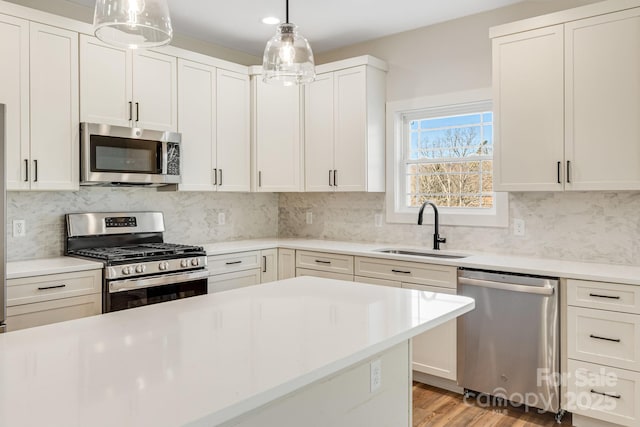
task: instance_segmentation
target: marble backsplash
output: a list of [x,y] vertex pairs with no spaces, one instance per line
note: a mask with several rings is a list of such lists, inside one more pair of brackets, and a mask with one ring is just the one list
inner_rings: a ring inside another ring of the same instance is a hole
[[[478,251],[559,259],[634,265],[640,265],[640,192],[567,192],[563,193],[510,193],[510,228],[456,227],[441,226],[441,234],[448,239],[442,249]],[[383,223],[382,227],[375,227],[375,214],[385,214],[385,195],[378,193],[282,193],[279,199],[279,237],[290,237],[387,243],[403,243],[408,245],[431,247],[433,227],[429,225],[424,226]],[[526,236],[516,236],[512,234],[514,218],[522,218],[526,224]],[[309,211],[313,212],[313,225],[306,225],[305,215]]]
[[[151,210],[164,212],[166,230],[165,241],[188,244],[193,244],[252,238],[276,237],[278,228],[278,195],[266,193],[159,192],[154,189],[128,188],[83,187],[77,192],[7,192],[7,248],[8,260],[17,260],[61,256],[64,250],[64,214],[74,212]],[[11,224],[14,219],[26,219],[27,236],[23,237],[13,237]],[[222,211],[226,217],[225,225],[218,225],[218,215]]]

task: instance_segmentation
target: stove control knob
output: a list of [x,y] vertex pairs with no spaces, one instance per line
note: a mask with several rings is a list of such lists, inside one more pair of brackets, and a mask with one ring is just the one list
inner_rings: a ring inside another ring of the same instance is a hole
[[185,268],[189,266],[189,261],[187,259],[183,259],[182,261],[181,259],[180,265],[181,267]]
[[127,275],[131,274],[132,270],[131,272],[131,267],[129,266],[125,266],[127,267],[123,267],[122,272],[123,275]]
[[199,259],[195,258],[191,260],[191,265],[194,266],[199,266],[200,262],[199,263]]
[[142,265],[139,265],[135,267],[135,272],[138,273],[144,273],[146,269],[146,266]]
[[164,271],[168,269],[169,267],[169,263],[165,261],[159,264],[159,270]]

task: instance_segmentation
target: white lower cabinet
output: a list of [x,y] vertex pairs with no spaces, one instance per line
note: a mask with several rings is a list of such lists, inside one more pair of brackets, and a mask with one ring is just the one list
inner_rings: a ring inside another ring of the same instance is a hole
[[[379,285],[399,287],[437,293],[456,294],[457,282],[457,268],[453,267],[395,260],[361,257],[355,257],[355,281]],[[412,358],[414,371],[450,380],[455,381],[457,373],[456,369],[457,361],[456,320],[452,320],[413,338],[413,351]]]
[[251,251],[210,256],[208,258],[208,269],[210,275],[208,281],[208,293],[213,293],[274,281],[278,279],[278,256],[277,249],[268,249],[260,251]]
[[295,255],[296,251],[292,249],[284,249],[280,248],[282,249],[278,249],[278,279],[282,280],[290,278],[294,278],[296,274]]
[[12,279],[7,280],[7,332],[100,314],[102,310],[102,270],[90,270],[88,271],[76,272]]
[[574,413],[574,425],[579,427],[607,425],[640,426],[640,314],[640,299],[636,298],[638,291],[637,286],[620,284],[568,279],[566,283],[567,301],[566,312],[567,384],[565,397],[566,409]]

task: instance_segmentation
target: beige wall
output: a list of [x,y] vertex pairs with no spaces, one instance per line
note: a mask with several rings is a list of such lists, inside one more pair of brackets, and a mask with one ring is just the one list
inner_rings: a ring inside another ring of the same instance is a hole
[[424,96],[482,88],[491,86],[491,45],[488,35],[489,27],[595,2],[598,0],[553,0],[551,1],[530,1],[491,11],[358,44],[328,52],[316,54],[316,62],[320,64],[360,55],[369,54],[387,60],[389,67],[387,78],[387,100],[392,101],[408,99]]
[[[262,59],[246,53],[178,34],[175,35],[171,45],[228,61],[246,65],[254,65],[261,62]],[[93,9],[85,6],[76,4],[63,0],[5,0],[13,3],[84,22],[93,23]]]

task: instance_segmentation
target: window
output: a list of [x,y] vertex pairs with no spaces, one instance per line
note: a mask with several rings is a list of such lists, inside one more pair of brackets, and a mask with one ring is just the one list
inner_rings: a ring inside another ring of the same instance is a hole
[[387,217],[389,222],[415,222],[418,209],[425,201],[432,201],[440,207],[443,224],[481,226],[507,226],[508,207],[506,193],[493,193],[493,116],[489,90],[481,90],[443,96],[391,103],[387,105],[390,149],[387,184]]

